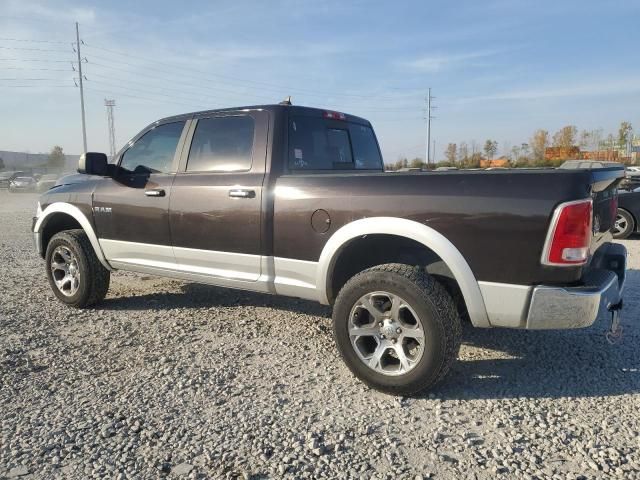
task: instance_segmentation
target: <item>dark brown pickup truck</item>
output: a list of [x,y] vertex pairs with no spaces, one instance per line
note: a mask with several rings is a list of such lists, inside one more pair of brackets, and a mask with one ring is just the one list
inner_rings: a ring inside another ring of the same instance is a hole
[[475,327],[505,327],[529,329],[564,329],[590,326],[601,314],[617,318],[625,276],[626,250],[610,241],[617,200],[616,186],[624,174],[624,169],[384,172],[379,146],[370,123],[362,118],[331,111],[287,105],[271,105],[191,113],[160,120],[145,128],[119,152],[114,164],[108,164],[105,154],[87,153],[81,159],[76,179],[64,181],[41,196],[33,227],[37,251],[46,261],[46,272],[56,297],[70,306],[85,307],[100,301],[106,296],[111,270],[127,270],[234,288],[298,297],[332,305],[336,343],[349,368],[368,385],[387,392],[409,394],[430,387],[447,373],[459,350],[462,320],[468,319]]

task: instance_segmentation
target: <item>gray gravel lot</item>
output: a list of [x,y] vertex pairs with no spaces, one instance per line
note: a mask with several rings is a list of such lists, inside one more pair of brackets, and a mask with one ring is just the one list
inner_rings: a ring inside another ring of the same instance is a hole
[[37,196],[0,192],[0,418],[0,478],[123,478],[168,476],[174,478],[475,478],[640,478],[640,356],[637,345],[640,337],[640,237],[623,242],[631,252],[622,344],[611,347],[604,339],[604,323],[584,330],[564,332],[533,332],[466,328],[459,361],[443,386],[422,398],[399,399],[371,391],[354,379],[340,360],[332,341],[329,309],[310,302],[228,290],[125,273],[114,273],[108,298],[96,309],[77,311],[63,307],[48,288],[42,260],[34,253],[29,230]]

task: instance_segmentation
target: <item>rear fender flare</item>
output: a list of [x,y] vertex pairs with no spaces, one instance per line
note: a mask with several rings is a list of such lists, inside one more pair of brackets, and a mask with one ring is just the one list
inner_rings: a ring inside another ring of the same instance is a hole
[[471,320],[473,325],[479,327],[491,327],[479,285],[471,269],[459,250],[444,236],[429,226],[411,220],[392,217],[372,217],[354,221],[343,226],[334,233],[325,245],[321,253],[318,265],[316,283],[318,289],[319,301],[324,304],[329,304],[328,295],[329,283],[334,266],[340,252],[350,241],[364,235],[385,234],[405,237],[421,243],[436,253],[447,264],[460,288]]

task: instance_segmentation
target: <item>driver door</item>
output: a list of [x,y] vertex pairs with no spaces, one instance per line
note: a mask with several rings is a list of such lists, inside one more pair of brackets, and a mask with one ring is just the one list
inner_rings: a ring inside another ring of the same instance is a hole
[[156,269],[173,269],[175,265],[169,226],[169,201],[181,150],[189,121],[181,120],[154,125],[135,138],[120,156],[117,171],[113,178],[108,178],[96,185],[93,202],[94,218],[100,244],[107,259],[114,268],[127,268],[135,270],[135,266]]

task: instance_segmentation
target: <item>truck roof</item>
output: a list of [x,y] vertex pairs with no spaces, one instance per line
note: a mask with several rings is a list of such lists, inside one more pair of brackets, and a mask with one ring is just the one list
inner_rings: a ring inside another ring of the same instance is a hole
[[[205,110],[181,114],[163,118],[153,123],[164,122],[168,120],[180,120],[188,118],[195,115],[203,115],[227,112],[247,110],[261,110],[281,113],[286,110],[291,114],[309,116],[316,116],[320,117],[324,116],[325,112],[336,112],[336,110],[294,105],[270,104],[264,105],[257,105],[233,107],[228,108]],[[366,119],[343,112],[337,112],[345,114],[345,121],[360,123],[370,126],[370,122]]]

